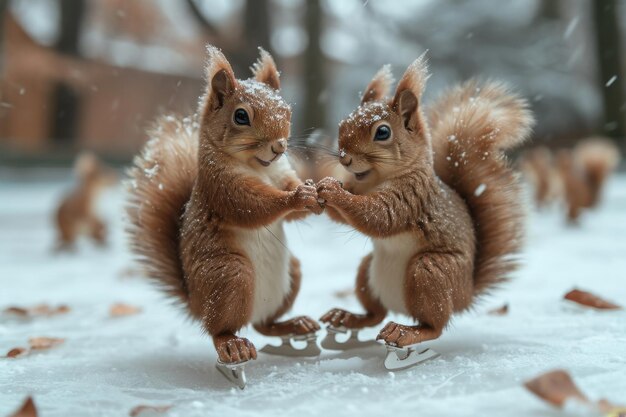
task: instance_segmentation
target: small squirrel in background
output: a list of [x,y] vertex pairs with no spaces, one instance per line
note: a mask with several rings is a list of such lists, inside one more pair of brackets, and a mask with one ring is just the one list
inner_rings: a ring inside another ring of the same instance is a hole
[[564,149],[557,152],[556,163],[563,186],[564,198],[567,208],[567,221],[576,224],[583,209],[596,207],[599,202],[606,180],[619,164],[620,160],[620,154],[616,145],[608,139],[600,138],[592,138],[579,142],[572,151]]
[[96,214],[94,206],[98,196],[105,187],[115,184],[118,178],[116,172],[99,161],[93,153],[86,152],[79,155],[75,161],[74,174],[78,181],[76,188],[62,199],[57,209],[55,218],[58,234],[57,250],[69,249],[73,247],[78,237],[83,234],[89,236],[97,243],[103,246],[106,242],[106,226],[103,220]]
[[220,361],[224,363],[241,363],[257,357],[256,347],[247,339],[237,336],[238,330],[251,323],[260,334],[275,336],[310,334],[320,329],[318,323],[309,317],[298,317],[282,322],[277,320],[290,309],[299,291],[301,277],[300,264],[285,245],[284,220],[300,218],[308,213],[321,211],[315,187],[301,182],[285,156],[290,131],[291,109],[280,95],[279,73],[271,56],[260,47],[260,58],[253,67],[253,79],[237,80],[230,64],[217,48],[208,46],[207,90],[200,102],[198,120],[166,117],[159,120],[142,154],[137,158],[130,173],[132,186],[128,210],[131,223],[130,236],[134,252],[140,256],[149,276],[161,284],[169,294],[182,302],[190,315],[201,322],[204,329],[212,337]]
[[398,84],[393,99],[386,98],[393,80],[389,68],[384,66],[365,89],[360,106],[339,124],[339,160],[351,176],[343,185],[335,178],[325,178],[318,183],[318,196],[325,201],[326,210],[333,219],[348,224],[372,239],[373,251],[363,259],[357,273],[356,294],[366,314],[356,314],[340,309],[332,309],[320,319],[335,327],[356,329],[381,323],[389,310],[410,316],[418,325],[405,325],[389,322],[376,336],[389,345],[402,347],[438,338],[454,313],[468,309],[480,294],[505,281],[518,264],[516,257],[522,245],[524,213],[518,181],[503,152],[520,144],[529,134],[533,120],[525,101],[512,94],[501,84],[470,81],[447,92],[429,109],[429,123],[420,101],[429,75],[423,55],[410,65]]

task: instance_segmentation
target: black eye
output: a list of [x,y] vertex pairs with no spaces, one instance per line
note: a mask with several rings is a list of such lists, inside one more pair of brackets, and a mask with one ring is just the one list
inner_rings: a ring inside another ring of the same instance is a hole
[[234,120],[236,124],[241,125],[246,125],[250,126],[250,121],[248,113],[244,109],[240,108],[234,112]]
[[383,141],[388,140],[391,136],[391,130],[389,126],[385,125],[380,125],[377,129],[374,136],[374,141]]

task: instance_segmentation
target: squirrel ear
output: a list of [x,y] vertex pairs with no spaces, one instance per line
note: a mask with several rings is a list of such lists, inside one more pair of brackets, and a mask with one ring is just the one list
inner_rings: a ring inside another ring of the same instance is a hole
[[280,90],[280,84],[279,73],[276,67],[275,61],[269,53],[261,47],[259,47],[260,56],[251,68],[254,76],[257,81],[264,83],[276,90]]
[[392,108],[402,117],[405,128],[416,131],[421,130],[421,118],[418,109],[419,105],[419,101],[425,88],[426,82],[429,77],[427,64],[424,53],[409,66],[397,86],[395,95],[392,102]]
[[223,104],[225,98],[233,92],[237,84],[233,71],[229,63],[221,51],[212,45],[207,45],[208,61],[206,68],[206,76],[208,84],[207,103],[212,110],[220,108]]
[[363,93],[361,101],[361,105],[371,101],[383,100],[390,92],[391,85],[395,81],[391,72],[391,66],[388,64],[380,68],[380,70],[376,73]]

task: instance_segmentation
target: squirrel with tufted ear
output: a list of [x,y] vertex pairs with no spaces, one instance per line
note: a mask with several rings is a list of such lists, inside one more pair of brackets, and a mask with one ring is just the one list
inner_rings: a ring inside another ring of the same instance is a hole
[[523,220],[522,198],[515,173],[510,169],[503,152],[522,142],[529,134],[533,120],[526,103],[498,83],[469,81],[448,91],[425,113],[420,100],[429,74],[423,55],[411,64],[398,84],[392,99],[386,97],[392,78],[387,67],[379,71],[365,91],[360,106],[339,124],[339,160],[351,177],[348,192],[336,179],[329,177],[318,182],[318,194],[333,219],[347,224],[373,239],[373,251],[363,259],[357,273],[356,292],[366,314],[355,314],[339,309],[333,309],[320,319],[335,328],[357,329],[380,324],[390,310],[411,317],[417,325],[404,325],[391,322],[382,328],[377,337],[389,346],[403,347],[438,338],[454,313],[469,309],[478,296],[506,280],[517,265],[516,258],[522,242]]
[[229,63],[217,48],[208,46],[207,91],[201,100],[197,119],[168,116],[159,119],[142,154],[136,158],[131,172],[131,195],[127,210],[131,221],[130,236],[134,251],[141,259],[149,276],[162,286],[169,295],[182,302],[191,316],[201,322],[205,331],[212,337],[220,362],[226,364],[241,363],[257,357],[256,349],[250,341],[236,334],[240,329],[251,323],[261,334],[275,336],[310,334],[319,329],[317,322],[307,317],[299,317],[281,322],[277,320],[291,308],[300,286],[301,275],[299,262],[286,248],[283,222],[287,217],[320,210],[315,187],[301,182],[285,157],[290,133],[291,109],[279,94],[279,74],[271,55],[260,48],[261,57],[253,67],[254,78],[237,80]]

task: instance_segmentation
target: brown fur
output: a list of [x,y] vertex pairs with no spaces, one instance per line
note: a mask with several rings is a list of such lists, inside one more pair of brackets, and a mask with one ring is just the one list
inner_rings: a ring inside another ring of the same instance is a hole
[[[187,126],[175,118],[161,120],[143,154],[136,162],[131,174],[136,185],[128,209],[132,224],[130,232],[135,251],[142,259],[152,277],[165,286],[168,293],[184,301],[191,316],[201,321],[205,330],[211,335],[220,359],[225,362],[237,362],[256,358],[256,350],[249,340],[235,336],[240,328],[252,322],[260,332],[274,335],[307,333],[320,327],[312,319],[299,317],[282,323],[275,323],[276,319],[290,308],[299,289],[300,273],[298,260],[289,257],[282,241],[271,230],[282,232],[282,219],[297,212],[319,210],[315,188],[302,184],[288,164],[278,158],[286,151],[290,127],[291,111],[278,94],[279,77],[271,56],[261,49],[261,59],[254,67],[255,80],[237,81],[226,58],[215,47],[208,47],[209,61],[206,72],[208,91],[201,101],[198,125],[191,123]],[[281,255],[288,264],[283,268],[291,288],[283,294],[271,292],[269,296],[280,297],[276,308],[254,321],[253,315],[263,311],[265,300],[255,304],[256,291],[275,276],[260,276],[255,262],[261,262],[265,268],[279,268]],[[260,261],[253,251],[271,247],[278,249],[276,260],[264,255]],[[237,109],[245,109],[251,124],[236,124],[234,115]],[[144,175],[152,170],[157,165],[155,176]]]
[[75,175],[78,180],[78,185],[73,191],[62,199],[56,212],[55,218],[58,231],[58,249],[66,249],[73,246],[78,236],[84,233],[90,237],[99,244],[105,244],[106,238],[106,226],[103,220],[98,217],[94,209],[95,201],[104,187],[111,185],[117,180],[117,176],[113,170],[104,166],[92,153],[84,153],[77,158],[75,166]]
[[604,185],[607,179],[619,163],[620,159],[619,149],[609,140],[601,138],[591,138],[581,142],[572,150],[562,150],[558,152],[557,165],[564,188],[564,195],[567,208],[567,218],[570,223],[576,223],[583,209],[595,207],[599,202]]
[[[347,223],[374,240],[374,252],[366,257],[359,272],[357,292],[367,315],[357,315],[337,309],[321,318],[323,322],[354,327],[378,324],[389,308],[410,315],[420,325],[406,326],[390,322],[377,335],[387,343],[404,346],[439,337],[453,313],[469,308],[476,297],[506,279],[517,264],[513,256],[520,250],[523,217],[517,180],[501,151],[519,144],[528,134],[532,119],[523,102],[497,83],[480,84],[471,81],[444,94],[429,111],[432,127],[432,135],[420,102],[428,75],[423,55],[410,66],[398,84],[394,97],[390,100],[364,99],[362,105],[339,125],[340,161],[353,176],[352,193],[341,187],[337,179],[327,178],[318,183],[318,194],[333,212],[332,218]],[[391,140],[373,141],[380,125],[387,125],[392,131]],[[384,97],[385,93],[375,94],[368,92],[371,97]],[[368,316],[375,316],[376,320],[364,320]]]

